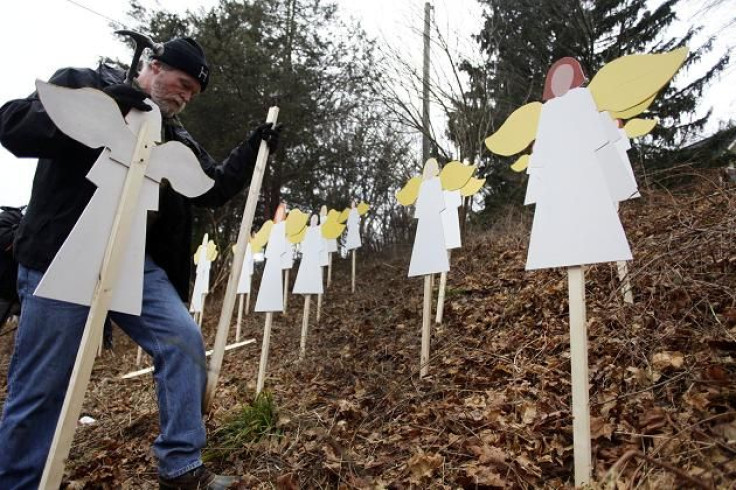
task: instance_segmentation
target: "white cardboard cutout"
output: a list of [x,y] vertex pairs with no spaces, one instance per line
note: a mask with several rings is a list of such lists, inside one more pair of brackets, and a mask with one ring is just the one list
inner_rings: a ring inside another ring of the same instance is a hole
[[285,221],[273,224],[269,237],[265,252],[265,264],[254,312],[283,312],[283,279],[282,270],[283,256],[288,253],[291,253],[291,248],[287,246],[285,230]]
[[254,259],[250,242],[248,243],[246,249],[243,265],[238,284],[236,294],[249,294],[251,291],[252,276],[254,271]]
[[530,270],[544,268],[570,266],[632,259],[631,252],[622,226],[609,193],[607,183],[597,159],[596,151],[608,143],[601,119],[590,92],[584,88],[575,88],[563,95],[547,101],[542,108],[534,151],[535,159],[544,168],[544,176],[539,182],[540,188],[536,195],[536,208],[531,234],[526,269]]
[[[93,89],[69,89],[37,81],[36,86],[41,100],[50,118],[66,134],[91,147],[106,146],[86,177],[98,187],[34,292],[38,296],[84,305],[90,305],[102,266],[107,240],[110,235],[117,207],[134,149],[137,132],[144,120],[149,121],[148,144],[153,145],[160,140],[161,115],[156,105],[150,101],[151,112],[131,111],[125,123],[115,102],[105,94]],[[214,182],[205,175],[194,154],[180,143],[170,142],[153,148],[131,231],[129,246],[125,251],[119,276],[109,310],[136,315],[141,313],[147,211],[158,209],[158,185],[161,178],[167,177],[176,191],[188,197],[200,195],[212,187]],[[174,162],[167,161],[175,152],[178,160]],[[173,150],[179,145],[187,151]]]
[[630,147],[627,137],[624,132],[623,138],[615,122],[607,112],[600,113],[601,125],[605,133],[608,143],[596,151],[599,163],[606,179],[611,197],[614,202],[619,202],[639,196],[638,188],[626,150]]
[[[320,254],[320,266],[325,267],[329,266],[329,253],[331,252],[330,247],[330,241],[335,241],[335,252],[337,247],[336,240],[332,240],[324,238],[322,238],[322,248]],[[320,216],[320,228],[327,220],[327,216]]]
[[416,204],[415,216],[418,220],[408,277],[445,272],[449,271],[449,264],[445,242],[441,213],[445,207],[443,193],[439,177],[432,177],[422,182]]
[[209,284],[211,263],[208,259],[207,254],[207,249],[209,241],[208,234],[205,232],[199,251],[196,269],[195,282],[190,303],[190,312],[202,313],[203,309],[203,296],[209,293]]
[[353,250],[361,247],[362,245],[360,234],[360,216],[356,206],[354,206],[350,209],[347,221],[347,229],[346,250]]
[[458,213],[459,208],[462,204],[462,198],[460,190],[448,191],[446,189],[443,193],[445,209],[441,213],[445,243],[447,250],[458,248],[462,247],[460,225]]
[[320,225],[310,226],[301,245],[302,258],[294,284],[293,294],[323,294],[324,290],[323,288],[322,269],[320,260],[322,250],[324,250],[324,240],[321,235]]

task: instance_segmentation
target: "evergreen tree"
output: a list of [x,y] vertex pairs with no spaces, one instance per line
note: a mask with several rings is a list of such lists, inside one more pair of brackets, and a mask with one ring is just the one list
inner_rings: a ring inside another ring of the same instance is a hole
[[[667,0],[653,10],[649,9],[647,0],[519,0],[512,2],[501,0],[477,0],[484,6],[484,26],[476,39],[485,58],[483,66],[463,65],[471,80],[472,90],[467,94],[480,107],[486,107],[492,114],[494,130],[498,128],[512,111],[529,101],[540,100],[547,70],[555,60],[565,56],[577,57],[590,79],[605,63],[624,55],[649,52],[664,52],[690,43],[701,28],[693,26],[681,37],[667,37],[666,30],[676,19],[675,8],[680,0]],[[702,75],[683,87],[677,88],[672,83],[664,89],[649,111],[649,115],[660,117],[660,124],[648,139],[646,166],[653,167],[666,165],[677,159],[677,151],[689,137],[702,131],[711,112],[700,118],[693,117],[699,98],[706,87],[728,63],[728,56],[724,55]],[[498,200],[521,199],[525,176],[514,175],[508,169],[509,159],[502,159],[486,154],[486,171],[493,190],[489,197],[489,205]],[[694,64],[711,48],[713,39],[700,46],[690,46],[691,52],[681,73]]]

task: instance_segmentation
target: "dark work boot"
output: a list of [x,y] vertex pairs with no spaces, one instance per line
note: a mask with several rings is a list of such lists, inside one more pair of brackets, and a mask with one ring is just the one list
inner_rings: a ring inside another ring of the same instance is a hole
[[176,478],[170,479],[159,477],[159,490],[221,490],[237,488],[241,478],[217,475],[208,470],[205,466],[200,466]]

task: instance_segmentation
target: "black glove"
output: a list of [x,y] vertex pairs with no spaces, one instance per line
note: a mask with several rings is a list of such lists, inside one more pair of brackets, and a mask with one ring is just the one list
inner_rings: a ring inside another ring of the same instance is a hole
[[261,141],[265,141],[269,149],[270,153],[274,153],[278,146],[280,133],[283,127],[282,123],[275,126],[271,122],[260,125],[256,128],[249,138],[250,143],[257,147]]
[[103,88],[103,92],[113,98],[119,107],[123,116],[126,116],[131,109],[134,108],[144,112],[148,112],[152,109],[150,105],[146,104],[144,100],[149,97],[148,94],[129,85],[120,83],[108,86]]

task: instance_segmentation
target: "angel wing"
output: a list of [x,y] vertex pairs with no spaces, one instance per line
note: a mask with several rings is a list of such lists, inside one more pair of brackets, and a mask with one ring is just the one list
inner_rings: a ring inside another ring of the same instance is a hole
[[293,235],[288,235],[287,238],[289,242],[293,244],[297,244],[302,242],[309,228],[309,227],[305,226],[302,230],[297,233]]
[[212,262],[213,261],[217,258],[218,254],[217,246],[216,245],[214,241],[211,240],[208,242],[206,256],[208,261]]
[[47,113],[56,126],[65,134],[91,148],[108,147],[111,151],[111,158],[126,165],[130,164],[135,144],[136,137],[127,126],[118,106],[113,99],[100,90],[89,88],[74,89],[63,87],[37,80],[36,87],[40,99]]
[[510,167],[513,171],[518,173],[522,172],[526,170],[529,164],[530,156],[529,154],[524,154],[517,159]]
[[615,119],[620,119],[625,120],[630,119],[640,114],[649,108],[657,96],[657,92],[643,102],[623,111],[615,112],[610,112],[611,116]]
[[321,233],[324,239],[336,239],[342,234],[347,225],[339,223],[336,219],[329,219],[329,214],[327,219],[321,226]]
[[339,215],[338,220],[339,223],[345,223],[349,217],[349,213],[351,208],[348,207],[343,210]]
[[357,205],[357,209],[360,216],[362,216],[366,214],[370,209],[370,205],[369,205],[363,201]]
[[540,115],[543,104],[540,102],[532,102],[520,107],[514,111],[497,131],[485,140],[485,144],[490,151],[498,155],[507,156],[513,155],[522,151],[535,139]]
[[638,118],[629,120],[624,126],[627,137],[631,139],[643,136],[651,132],[655,128],[658,123],[658,118],[650,119],[645,119]]
[[201,252],[202,248],[202,245],[199,245],[196,250],[194,254],[193,259],[195,265],[198,265]]
[[420,187],[423,180],[421,176],[416,176],[411,178],[403,188],[396,193],[396,197],[400,204],[405,206],[409,206],[414,203],[417,199]]
[[214,186],[214,181],[205,174],[199,162],[191,150],[182,143],[177,141],[171,141],[153,148],[149,165],[146,175],[159,182],[165,177],[177,192],[187,197],[196,197],[205,193]]
[[263,249],[268,241],[273,225],[274,224],[272,220],[267,220],[260,229],[254,236],[251,240],[251,245],[253,253],[255,253]]
[[476,167],[472,165],[465,165],[458,161],[451,161],[445,165],[440,173],[440,181],[444,190],[452,191],[460,189],[469,181],[476,169]]
[[297,235],[301,233],[306,227],[309,217],[308,215],[302,212],[298,209],[294,209],[289,212],[286,221],[285,230],[287,237],[292,237]]
[[472,176],[465,186],[460,189],[461,196],[467,197],[472,195],[478,192],[486,182],[486,178],[479,179],[473,177]]
[[642,105],[657,94],[674,76],[686,59],[688,54],[688,47],[683,47],[666,53],[658,54],[630,55],[621,57],[603,66],[595,75],[588,86],[596,102],[599,111],[608,111],[615,114]]
[[334,209],[331,209],[327,214],[327,220],[329,221],[340,222],[339,220],[340,216],[340,212]]

